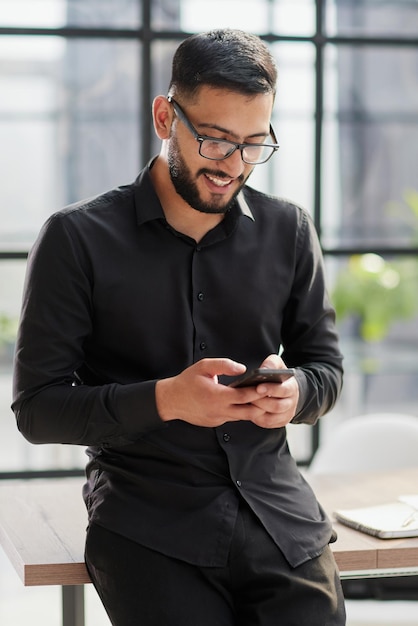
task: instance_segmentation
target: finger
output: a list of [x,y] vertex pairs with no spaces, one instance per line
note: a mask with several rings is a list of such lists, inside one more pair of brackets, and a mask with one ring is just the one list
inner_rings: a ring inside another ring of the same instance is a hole
[[284,368],[287,366],[286,365],[281,357],[277,354],[270,354],[262,363],[259,368],[270,368],[275,369]]
[[253,405],[264,411],[265,413],[275,415],[282,415],[290,411],[294,411],[295,407],[295,404],[293,400],[289,398],[281,398],[279,399],[271,397],[265,397],[253,402]]
[[259,418],[252,420],[256,425],[262,428],[268,429],[281,428],[287,426],[290,422],[292,418],[290,414],[276,415],[265,414]]
[[289,380],[285,380],[281,383],[261,383],[254,388],[258,394],[258,395],[262,397],[266,396],[276,398],[287,398],[291,396],[295,395],[295,388],[293,382]]
[[245,365],[228,358],[215,358],[211,359],[202,359],[196,366],[201,370],[200,373],[209,377],[213,377],[219,375],[235,376],[243,373],[247,370]]

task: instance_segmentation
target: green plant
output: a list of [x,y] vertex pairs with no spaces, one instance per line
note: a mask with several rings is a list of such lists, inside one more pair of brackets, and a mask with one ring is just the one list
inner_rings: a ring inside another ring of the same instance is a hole
[[12,317],[4,313],[0,313],[0,346],[8,344],[13,344],[16,338],[18,325],[18,320],[16,317]]
[[388,202],[387,209],[388,213],[395,216],[397,220],[400,220],[405,223],[412,232],[411,243],[414,245],[418,244],[418,191],[414,189],[406,189],[402,197],[402,202]]
[[[357,320],[360,337],[369,342],[382,340],[388,333],[392,324],[397,320],[414,318],[418,311],[418,261],[416,257],[403,258],[393,261],[387,261],[379,255],[371,253],[350,256],[347,264],[338,274],[332,297],[338,320],[351,316]],[[400,202],[389,202],[386,206],[386,212],[405,224],[411,233],[411,245],[418,245],[418,190],[406,189]]]
[[418,312],[418,292],[417,288],[418,274],[418,264],[415,258],[400,259],[392,262],[385,261],[381,256],[371,253],[352,255],[349,259],[347,266],[339,273],[332,295],[333,302],[336,310],[337,319],[342,320],[351,314],[358,321],[360,337],[369,342],[382,340],[388,333],[392,324],[395,320],[412,318]]

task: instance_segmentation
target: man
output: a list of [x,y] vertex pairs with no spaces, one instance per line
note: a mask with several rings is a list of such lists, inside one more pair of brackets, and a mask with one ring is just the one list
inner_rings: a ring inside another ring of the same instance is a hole
[[[49,219],[30,254],[15,367],[14,409],[20,431],[33,443],[56,442],[88,445],[89,461],[84,495],[89,514],[85,562],[114,626],[158,626],[343,625],[345,621],[340,582],[328,543],[332,540],[332,527],[299,472],[287,446],[285,426],[290,422],[312,424],[334,405],[341,389],[342,369],[332,309],[325,290],[323,263],[315,231],[306,212],[293,204],[261,194],[244,184],[256,165],[270,159],[278,146],[270,123],[276,88],[276,68],[267,47],[257,37],[233,30],[221,30],[190,37],[176,50],[168,96],[156,97],[153,107],[154,128],[162,144],[160,155],[145,168],[134,183],[64,209]],[[227,384],[247,369],[293,367],[296,375],[283,382],[235,388]]]

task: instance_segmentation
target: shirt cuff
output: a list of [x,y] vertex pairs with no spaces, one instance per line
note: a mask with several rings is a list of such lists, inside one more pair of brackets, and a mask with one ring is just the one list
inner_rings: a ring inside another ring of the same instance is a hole
[[159,416],[156,405],[155,390],[156,380],[125,385],[121,385],[118,389],[117,411],[118,419],[124,431],[135,436],[139,436],[149,431],[157,429],[165,426],[165,422]]

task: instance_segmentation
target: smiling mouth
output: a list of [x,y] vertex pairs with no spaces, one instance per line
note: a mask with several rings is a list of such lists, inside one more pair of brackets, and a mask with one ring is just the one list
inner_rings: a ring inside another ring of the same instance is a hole
[[231,178],[226,179],[224,178],[220,178],[206,173],[204,174],[208,179],[208,180],[216,186],[222,188],[227,186],[234,180]]

